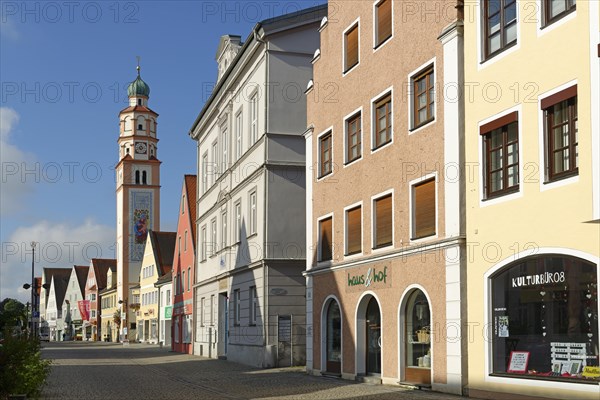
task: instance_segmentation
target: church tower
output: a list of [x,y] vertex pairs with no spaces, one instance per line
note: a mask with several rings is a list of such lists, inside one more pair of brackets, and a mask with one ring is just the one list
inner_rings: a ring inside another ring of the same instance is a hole
[[146,238],[149,230],[160,231],[160,162],[158,157],[157,119],[159,115],[148,107],[150,88],[140,77],[140,66],[137,65],[137,77],[128,87],[129,105],[119,113],[120,131],[118,140],[119,154],[119,161],[116,167],[117,231],[117,289],[118,297],[123,306],[121,317],[121,333],[126,338],[134,338],[136,317],[131,305],[139,302],[139,298],[132,298],[131,288],[139,284],[139,276]]

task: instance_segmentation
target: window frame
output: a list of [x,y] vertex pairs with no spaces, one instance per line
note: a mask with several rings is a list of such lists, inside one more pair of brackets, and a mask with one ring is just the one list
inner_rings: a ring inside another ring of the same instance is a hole
[[[515,193],[520,191],[521,184],[520,141],[520,132],[519,111],[513,111],[480,126],[480,134],[482,142],[483,168],[483,172],[482,179],[484,200],[493,199]],[[491,135],[499,130],[502,135],[502,143],[501,147],[502,153],[502,160],[500,169],[492,171],[491,166],[491,144],[492,140]],[[491,174],[496,171],[502,171],[503,189],[491,192]],[[508,146],[516,142],[517,155],[516,162],[510,165],[506,164],[508,151]],[[517,184],[512,186],[508,187],[508,169],[516,165],[517,169]],[[516,141],[508,142],[508,127],[514,123],[518,132]]]
[[[344,207],[344,257],[350,257],[359,256],[363,254],[364,240],[364,212],[363,201]],[[348,213],[357,209],[360,208],[360,250],[355,252],[349,253],[349,234]]]
[[[330,213],[317,218],[317,259],[318,263],[329,263],[333,262],[334,256],[334,238],[333,240],[334,232],[334,213]],[[327,220],[331,220],[331,238],[330,245],[331,259],[323,259],[323,252],[322,243],[323,245],[321,224]]]
[[227,125],[223,124],[220,129],[221,155],[221,168],[218,169],[220,170],[222,175],[229,167],[229,149],[228,130]]
[[[372,154],[393,143],[394,137],[394,100],[393,102],[394,94],[393,87],[390,87],[382,92],[371,100],[371,154]],[[378,117],[377,113],[378,107],[389,95],[390,103],[389,115],[390,123],[386,125],[386,129],[390,128],[389,139],[386,141],[378,144],[377,137],[378,132],[377,129],[378,125],[377,123]]]
[[200,326],[203,327],[205,326],[205,297],[202,297],[200,300]]
[[[373,4],[373,47],[374,51],[377,51],[390,41],[394,36],[394,0],[375,0]],[[384,39],[380,41],[379,38],[379,34],[378,30],[379,26],[379,12],[378,14],[379,7],[386,1],[390,1],[390,8],[391,6],[390,15],[390,35]]]
[[217,229],[217,219],[216,217],[211,220],[211,257],[213,257],[217,255],[218,249],[218,245],[217,247],[218,242]]
[[257,90],[251,94],[250,99],[250,115],[249,122],[250,126],[249,133],[249,147],[251,147],[257,142],[258,138],[258,90]]
[[[411,74],[410,79],[410,120],[411,132],[419,129],[435,121],[436,119],[437,104],[436,99],[436,84],[435,59],[430,63],[426,63],[424,67],[418,69],[418,72]],[[419,94],[426,94],[427,103],[425,107],[427,111],[427,117],[424,121],[417,122],[419,109],[418,106],[418,98]],[[423,79],[426,80],[425,92],[417,92],[417,83]],[[429,115],[429,110],[431,105],[433,105],[433,110],[431,115]],[[431,75],[433,81],[430,86],[430,79],[427,78]],[[430,96],[431,89],[434,93]]]
[[217,181],[219,176],[218,161],[219,157],[218,156],[219,152],[218,151],[218,141],[216,140],[212,143],[211,147],[212,155],[212,163],[214,170],[213,169],[213,174],[211,174],[211,187]]
[[234,310],[233,311],[234,322],[234,326],[239,326],[241,318],[240,319],[241,303],[240,289],[235,289],[233,292],[233,299],[234,297],[233,306]]
[[235,221],[235,244],[237,244],[241,242],[241,237],[242,237],[241,233],[242,221],[242,208],[241,199],[238,199],[234,205],[235,215],[234,213]]
[[256,286],[250,286],[249,291],[249,315],[250,313],[249,321],[249,325],[254,326],[257,324],[257,315],[258,299],[258,295]]
[[250,224],[249,237],[257,233],[258,215],[257,208],[258,210],[257,199],[257,193],[256,189],[249,192],[249,205],[248,203],[250,219]]
[[242,158],[243,152],[243,113],[241,109],[235,116],[235,123],[236,151],[235,156],[236,154],[236,161]]
[[[342,33],[342,76],[346,76],[348,74],[353,70],[360,65],[360,46],[361,42],[360,27],[360,18],[358,18],[350,23],[346,29]],[[348,35],[353,29],[357,29],[357,62],[349,66],[347,58],[348,58],[348,48],[347,39]]]
[[[410,242],[417,242],[434,239],[439,236],[439,221],[440,217],[439,208],[439,194],[438,192],[439,188],[438,175],[436,171],[434,173],[425,175],[414,180],[409,183],[409,208],[410,212],[409,229],[409,234]],[[435,188],[434,193],[434,197],[435,205],[434,203],[435,217],[435,233],[430,235],[416,237],[416,226],[415,222],[416,214],[416,202],[415,195],[416,197],[415,187],[434,181]]]
[[[482,62],[489,60],[500,54],[510,48],[518,44],[519,40],[519,9],[517,0],[500,0],[500,9],[498,13],[500,16],[500,37],[501,43],[499,48],[493,52],[490,52],[488,42],[489,37],[494,35],[488,35],[488,6],[489,0],[484,0],[482,3],[481,19],[482,17],[481,25],[482,23],[481,35],[483,55]],[[509,43],[505,43],[504,34],[506,30],[506,26],[510,25],[505,23],[504,11],[506,2],[514,2],[515,6],[515,17],[514,21],[516,34],[515,40]]]
[[202,262],[206,261],[207,257],[207,247],[206,243],[207,237],[206,238],[207,230],[207,224],[204,224],[201,229],[200,242],[200,261]]
[[565,10],[561,12],[553,17],[550,16],[550,9],[551,0],[542,0],[542,19],[541,30],[548,27],[572,13],[576,12],[576,0],[563,0],[565,4]]
[[[363,120],[364,122],[363,113],[363,108],[361,107],[348,115],[344,117],[344,166],[349,165],[362,159],[363,155]],[[358,117],[360,120],[357,129],[356,135],[358,136],[358,144],[356,145],[358,154],[356,158],[350,159],[350,151],[354,147],[350,145],[350,123],[356,120]]]
[[[395,222],[394,224],[395,216],[394,191],[395,190],[391,189],[384,192],[379,193],[371,197],[371,248],[373,252],[391,248],[394,246],[395,232]],[[376,202],[387,197],[391,197],[391,241],[377,246],[377,213]]]
[[[318,146],[318,179],[321,179],[329,175],[333,174],[333,134],[332,130],[323,133],[319,135],[317,140]],[[325,140],[329,140],[328,150],[329,158],[328,162],[329,166],[329,170],[326,172],[324,172],[324,165],[325,167],[324,159],[323,142],[327,141]]]
[[209,185],[208,184],[208,177],[209,177],[207,168],[208,166],[208,151],[206,151],[202,156],[202,194],[205,194],[208,190]]

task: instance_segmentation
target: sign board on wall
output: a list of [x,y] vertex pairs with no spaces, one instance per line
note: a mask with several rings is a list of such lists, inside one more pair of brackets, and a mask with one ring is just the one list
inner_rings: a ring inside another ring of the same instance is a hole
[[389,263],[381,263],[367,267],[351,269],[346,274],[346,280],[345,284],[347,292],[362,291],[370,289],[387,288],[392,286],[392,270]]

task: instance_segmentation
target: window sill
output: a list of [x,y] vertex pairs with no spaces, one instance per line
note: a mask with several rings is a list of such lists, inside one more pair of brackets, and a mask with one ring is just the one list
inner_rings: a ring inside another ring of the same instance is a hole
[[344,70],[342,75],[343,77],[345,76],[354,70],[360,63],[360,61],[359,61],[356,63]]
[[565,11],[560,14],[549,20],[544,22],[540,29],[543,30],[550,27],[555,23],[561,20],[576,11],[576,7],[571,8],[573,9],[567,10]]
[[393,246],[393,242],[390,242],[385,244],[379,245],[377,246],[372,248],[373,251],[378,251],[383,249],[390,248]]
[[371,150],[371,152],[372,154],[392,144],[393,142],[393,140],[391,138],[390,140],[386,142],[379,145],[380,146],[374,147]]
[[498,373],[490,373],[489,376],[494,377],[505,378],[524,379],[528,379],[546,381],[553,382],[570,383],[579,384],[598,385],[600,380],[585,379],[581,378],[570,378],[559,376],[543,376],[532,374],[520,374]]
[[375,52],[382,48],[386,44],[393,38],[393,34],[392,34],[379,43],[374,46],[373,48],[373,52]]
[[358,157],[348,161],[344,163],[344,167],[350,166],[350,165],[355,163],[361,160],[362,159],[362,155]]
[[520,189],[519,185],[516,186],[511,188],[500,192],[495,192],[486,196],[486,197],[481,200],[484,202],[497,199],[511,194],[518,193]]
[[422,236],[416,237],[412,237],[411,236],[410,241],[421,241],[425,239],[437,237],[435,236],[437,235],[434,231],[433,233]]
[[333,171],[331,171],[325,174],[319,175],[317,178],[317,180],[321,180],[333,174]]
[[258,236],[259,235],[255,232],[247,236],[247,239],[250,239]]
[[515,40],[515,41],[509,44],[493,53],[484,56],[484,59],[480,62],[480,66],[490,61],[494,58],[500,55],[506,51],[516,46],[519,40]]
[[552,178],[551,178],[544,182],[545,186],[547,184],[553,184],[573,177],[578,176],[578,168],[572,171],[566,172]]
[[412,134],[420,130],[431,123],[435,122],[435,117],[433,117],[415,126],[409,130],[409,134]]

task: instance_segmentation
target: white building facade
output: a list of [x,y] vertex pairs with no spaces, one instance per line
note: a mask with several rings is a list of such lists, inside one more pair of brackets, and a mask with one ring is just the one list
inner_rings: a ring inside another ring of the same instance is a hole
[[243,44],[238,36],[222,36],[216,58],[219,66],[217,85],[191,129],[190,136],[198,142],[197,263],[194,293],[195,324],[194,329],[194,354],[215,358],[219,357],[260,367],[305,365],[305,284],[302,275],[305,262],[305,161],[303,133],[306,127],[306,105],[302,92],[312,74],[311,60],[319,44],[318,26],[326,11],[326,7],[318,6],[258,23]]

